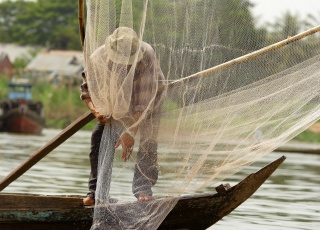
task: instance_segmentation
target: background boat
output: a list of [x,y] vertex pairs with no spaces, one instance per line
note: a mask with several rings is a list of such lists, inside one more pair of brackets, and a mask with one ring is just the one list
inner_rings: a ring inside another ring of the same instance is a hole
[[14,79],[8,84],[9,88],[9,92],[8,99],[2,100],[0,102],[0,131],[5,132],[23,133],[34,134],[40,134],[44,126],[45,122],[44,116],[43,107],[42,103],[38,101],[33,101],[31,92],[32,84],[26,79]]

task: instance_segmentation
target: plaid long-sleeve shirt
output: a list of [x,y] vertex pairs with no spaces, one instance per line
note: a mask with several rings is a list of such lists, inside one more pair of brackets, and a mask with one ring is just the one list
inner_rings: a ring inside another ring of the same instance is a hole
[[[158,88],[163,89],[164,83],[164,76],[161,70],[159,63],[156,59],[155,54],[151,46],[144,42],[142,42],[141,47],[143,53],[143,57],[137,65],[135,70],[133,83],[133,87],[130,106],[130,113],[133,114],[140,113],[146,110],[150,102],[153,97],[152,92],[156,84]],[[164,94],[164,90],[158,90],[156,94],[155,100],[150,109],[153,113],[160,112],[162,99]],[[82,75],[83,79],[83,83],[81,85],[81,99],[83,100],[90,97],[90,90],[88,86],[85,73],[83,71]],[[128,70],[132,67],[128,66]]]

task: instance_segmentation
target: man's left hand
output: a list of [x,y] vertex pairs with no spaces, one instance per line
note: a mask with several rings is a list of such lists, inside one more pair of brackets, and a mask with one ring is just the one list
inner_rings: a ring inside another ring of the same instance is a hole
[[120,145],[121,143],[122,147],[122,159],[125,161],[127,161],[130,157],[132,153],[134,144],[134,138],[129,134],[125,132],[126,133],[123,133],[118,141],[115,146],[115,148],[118,148]]

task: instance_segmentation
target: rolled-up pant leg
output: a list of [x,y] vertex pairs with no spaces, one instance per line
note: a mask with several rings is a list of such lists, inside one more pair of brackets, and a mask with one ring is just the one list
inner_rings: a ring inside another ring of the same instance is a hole
[[140,194],[146,194],[152,197],[152,191],[151,189],[155,184],[158,178],[157,157],[157,143],[153,140],[144,140],[140,145],[139,150],[137,154],[137,162],[135,166],[135,169],[133,183],[133,194],[138,198]]
[[157,136],[160,122],[159,115],[152,114],[146,119],[142,121],[139,128],[140,132],[140,142],[139,149],[137,155],[137,161],[135,167],[132,189],[134,195],[138,198],[140,194],[144,194],[152,196],[152,191],[151,189],[155,184],[158,178],[157,152],[157,146],[158,148],[157,140]]

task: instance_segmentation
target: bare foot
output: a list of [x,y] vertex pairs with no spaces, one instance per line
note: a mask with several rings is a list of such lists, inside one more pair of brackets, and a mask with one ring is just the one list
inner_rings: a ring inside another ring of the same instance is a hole
[[140,194],[139,198],[138,199],[139,202],[149,201],[155,199],[153,197],[146,194]]
[[83,204],[86,206],[90,206],[94,204],[95,202],[95,200],[91,197],[87,196],[87,197],[83,199]]

